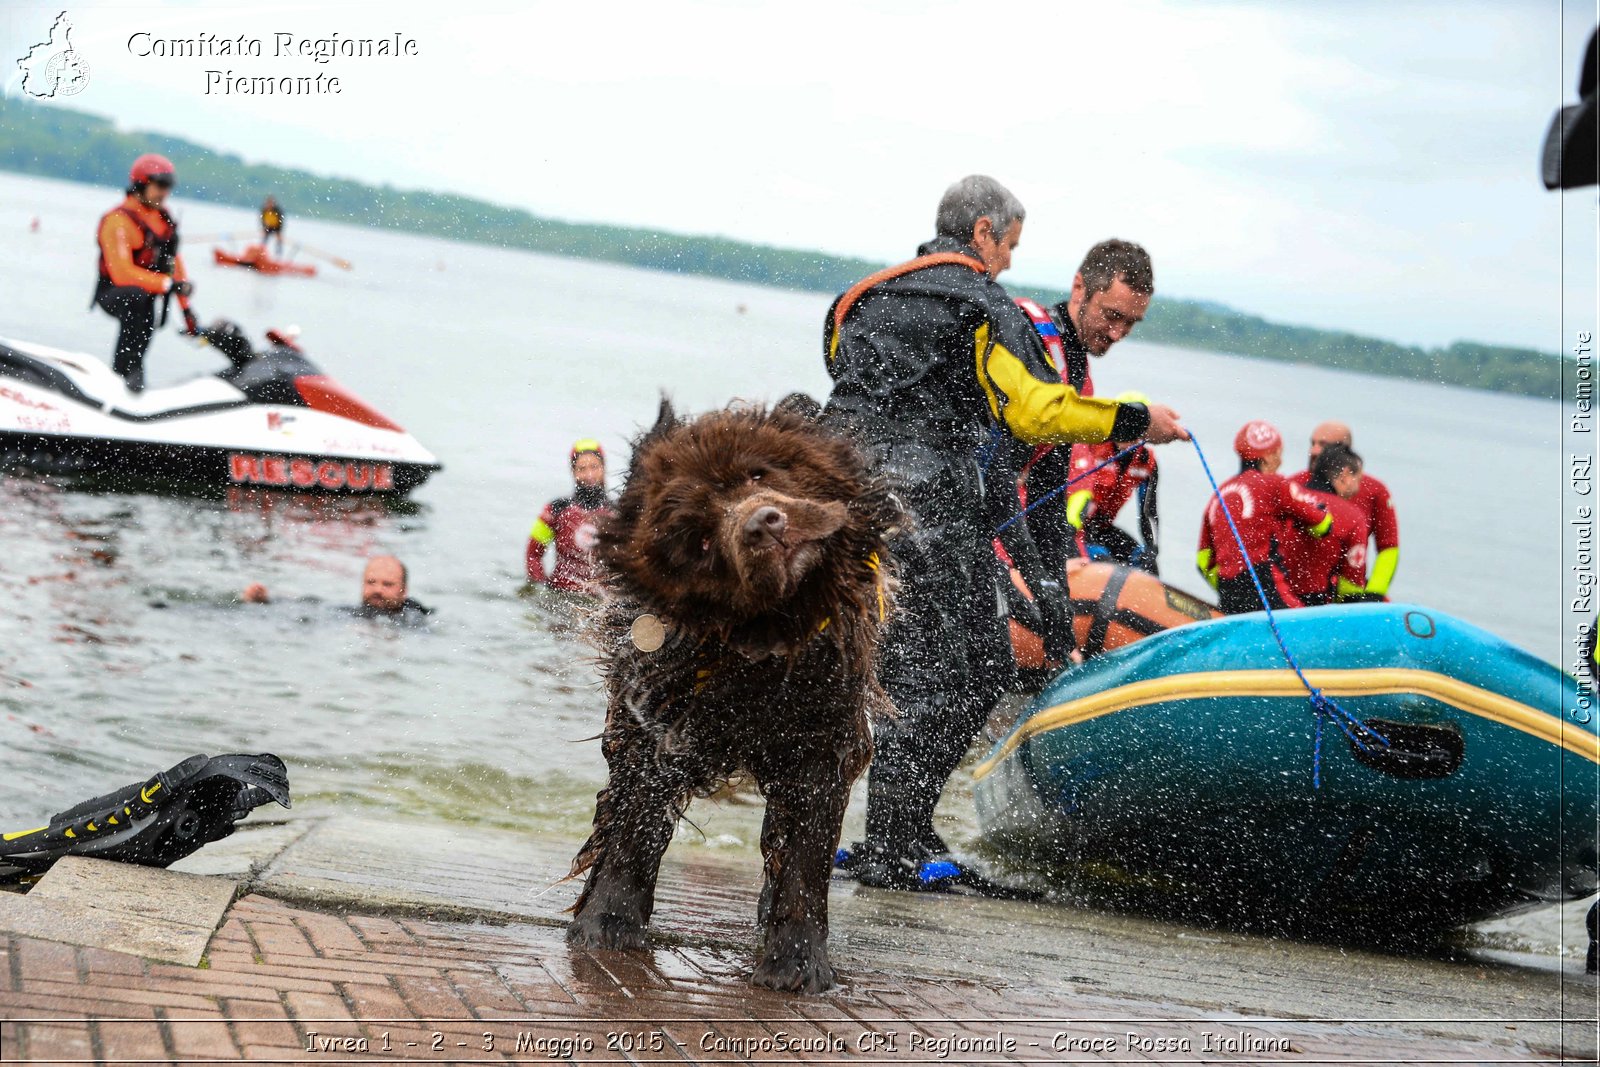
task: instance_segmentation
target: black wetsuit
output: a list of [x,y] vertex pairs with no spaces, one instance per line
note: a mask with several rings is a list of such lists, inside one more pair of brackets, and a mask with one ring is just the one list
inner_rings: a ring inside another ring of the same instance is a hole
[[[1149,418],[1144,407],[1082,400],[1061,384],[1028,318],[987,274],[953,262],[914,270],[837,300],[824,325],[824,353],[835,384],[822,419],[855,434],[868,451],[874,472],[889,479],[912,516],[891,547],[901,579],[897,614],[887,629],[880,653],[879,677],[900,714],[878,726],[869,778],[866,846],[893,861],[938,847],[931,817],[943,787],[1015,672],[978,450],[995,439],[997,418],[1013,431],[1050,439],[1102,440],[1114,432],[1142,437]],[[950,238],[938,238],[919,248],[919,256],[956,253],[977,259],[969,245]],[[840,323],[836,310],[855,293]]]
[[432,613],[431,609],[408,597],[398,610],[384,610],[364,603],[352,609],[352,613],[358,617],[372,619],[390,619],[402,625],[422,625]]
[[[144,387],[144,359],[158,322],[165,324],[170,294],[158,295],[136,285],[116,285],[112,280],[103,248],[100,254],[97,280],[91,303],[119,320],[120,326],[113,357],[113,370],[124,379],[131,392],[141,392]],[[121,213],[139,227],[143,242],[134,252],[134,264],[143,269],[171,276],[174,272],[179,244],[177,223],[163,207],[154,208],[168,229],[167,236],[158,236],[145,220],[123,204],[101,219],[102,230],[109,215]]]

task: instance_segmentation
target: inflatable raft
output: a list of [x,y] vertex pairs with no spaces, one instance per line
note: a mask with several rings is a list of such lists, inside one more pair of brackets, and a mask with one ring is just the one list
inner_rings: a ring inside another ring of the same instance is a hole
[[308,277],[316,275],[316,266],[277,259],[268,255],[264,246],[251,244],[238,254],[218,247],[213,250],[215,264],[222,266],[240,267],[266,274],[290,274]]
[[[1473,626],[1421,606],[1376,604],[1277,612],[1279,626],[1310,681],[1387,741],[1361,750],[1329,718],[1316,759],[1316,720],[1303,685],[1283,659],[1262,613],[1196,622],[1150,636],[1060,675],[1027,709],[975,770],[978,817],[986,845],[1014,863],[1048,872],[1065,891],[1098,900],[1257,925],[1405,940],[1456,925],[1596,893],[1600,749],[1594,694],[1561,671]],[[1313,761],[1319,762],[1321,788],[1313,787]]]

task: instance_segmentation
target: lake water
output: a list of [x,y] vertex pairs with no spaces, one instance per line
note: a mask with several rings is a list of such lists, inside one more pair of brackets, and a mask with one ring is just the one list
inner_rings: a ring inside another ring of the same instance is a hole
[[[353,261],[349,274],[324,265],[317,279],[271,278],[212,266],[207,243],[186,246],[201,319],[228,315],[258,340],[266,328],[297,323],[310,358],[416,435],[445,465],[405,509],[240,495],[219,501],[58,490],[26,478],[0,476],[0,825],[12,829],[197,752],[273,751],[289,762],[298,811],[351,811],[545,830],[581,843],[604,772],[596,742],[605,704],[565,600],[520,594],[526,533],[544,501],[567,490],[566,450],[576,437],[600,437],[620,473],[629,436],[651,420],[663,390],[688,411],[802,390],[826,396],[818,327],[831,298],[300,220],[291,206],[287,235]],[[1561,662],[1561,412],[1555,403],[1125,341],[1094,368],[1101,394],[1136,388],[1179,408],[1224,476],[1236,427],[1250,418],[1271,418],[1286,435],[1288,468],[1298,468],[1312,425],[1330,417],[1349,422],[1368,465],[1395,493],[1404,551],[1392,594],[1463,617],[1554,662]],[[118,191],[0,174],[0,334],[109,357],[115,323],[88,305],[96,219],[118,201]],[[1208,489],[1193,451],[1176,445],[1161,451],[1165,578],[1196,593],[1206,590],[1189,561]],[[366,556],[395,552],[410,568],[413,595],[437,611],[422,633],[346,617]],[[221,359],[167,329],[154,343],[146,366],[154,385],[220,369]],[[699,804],[697,846],[755,848],[755,807]],[[252,233],[250,212],[183,201],[175,202],[186,233]],[[971,794],[960,775],[940,813],[956,842],[972,839]],[[277,603],[241,607],[234,596],[249,581],[265,582]],[[1535,940],[1558,936],[1550,925],[1528,929]],[[846,831],[859,831],[860,789]]]

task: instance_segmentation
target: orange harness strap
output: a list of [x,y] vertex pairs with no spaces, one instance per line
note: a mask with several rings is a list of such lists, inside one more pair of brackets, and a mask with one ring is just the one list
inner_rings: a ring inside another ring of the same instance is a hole
[[855,302],[869,290],[888,281],[923,268],[944,264],[962,265],[980,273],[987,273],[987,268],[977,257],[951,251],[920,256],[909,261],[883,269],[865,278],[846,291],[835,307],[833,323],[835,334],[840,329],[846,315]]

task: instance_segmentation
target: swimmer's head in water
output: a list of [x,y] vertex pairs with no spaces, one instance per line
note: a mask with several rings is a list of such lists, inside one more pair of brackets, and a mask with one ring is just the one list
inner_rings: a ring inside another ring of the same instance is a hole
[[376,611],[398,612],[403,609],[407,595],[408,578],[406,568],[395,556],[378,556],[369,560],[364,571],[361,596],[363,605]]

